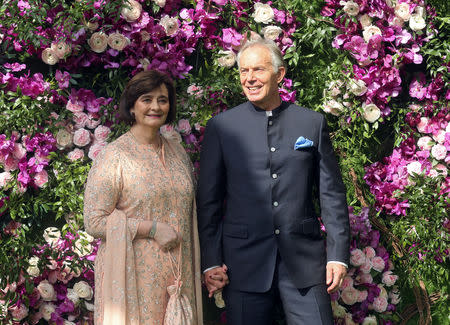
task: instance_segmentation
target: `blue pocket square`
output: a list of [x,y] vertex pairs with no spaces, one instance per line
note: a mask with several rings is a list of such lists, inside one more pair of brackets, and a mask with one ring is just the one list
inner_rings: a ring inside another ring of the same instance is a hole
[[310,140],[305,138],[302,136],[300,136],[296,141],[294,145],[294,150],[297,150],[303,148],[308,148],[313,146],[313,141]]

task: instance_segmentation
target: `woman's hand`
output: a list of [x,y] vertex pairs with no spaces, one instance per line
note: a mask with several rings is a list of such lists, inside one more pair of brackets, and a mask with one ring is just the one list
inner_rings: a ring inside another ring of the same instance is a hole
[[157,222],[156,228],[156,232],[154,238],[154,239],[159,245],[163,251],[168,251],[178,246],[180,242],[180,237],[176,231],[169,225],[165,223],[159,222]]

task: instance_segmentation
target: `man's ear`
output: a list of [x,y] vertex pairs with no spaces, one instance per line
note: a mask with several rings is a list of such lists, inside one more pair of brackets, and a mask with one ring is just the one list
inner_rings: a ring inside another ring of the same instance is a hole
[[286,73],[286,68],[282,66],[280,67],[279,68],[277,74],[277,83],[281,83],[284,78],[284,77]]

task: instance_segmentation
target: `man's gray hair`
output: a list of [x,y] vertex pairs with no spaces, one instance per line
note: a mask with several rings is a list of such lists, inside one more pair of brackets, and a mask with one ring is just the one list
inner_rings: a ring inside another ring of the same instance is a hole
[[240,58],[243,52],[248,49],[257,46],[261,46],[267,48],[270,52],[272,63],[275,73],[277,73],[280,67],[286,68],[286,64],[283,58],[283,55],[277,44],[274,41],[262,38],[258,38],[258,39],[247,41],[237,54],[236,58],[239,69],[240,67]]

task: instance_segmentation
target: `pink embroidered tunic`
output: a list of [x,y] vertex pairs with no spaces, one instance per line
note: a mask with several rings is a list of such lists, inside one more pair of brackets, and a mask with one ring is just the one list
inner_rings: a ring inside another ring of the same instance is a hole
[[[139,324],[162,325],[169,296],[166,288],[175,283],[175,277],[171,269],[170,255],[162,251],[156,241],[146,238],[135,238],[140,220],[154,220],[171,225],[182,237],[181,252],[182,288],[182,292],[188,297],[194,311],[194,324],[202,324],[200,273],[192,165],[183,147],[174,141],[163,138],[162,161],[151,145],[138,144],[129,131],[107,146],[95,160],[89,174],[84,197],[84,219],[87,232],[102,240],[95,262],[95,324],[115,325]],[[171,251],[174,257],[179,257],[179,247]]]

